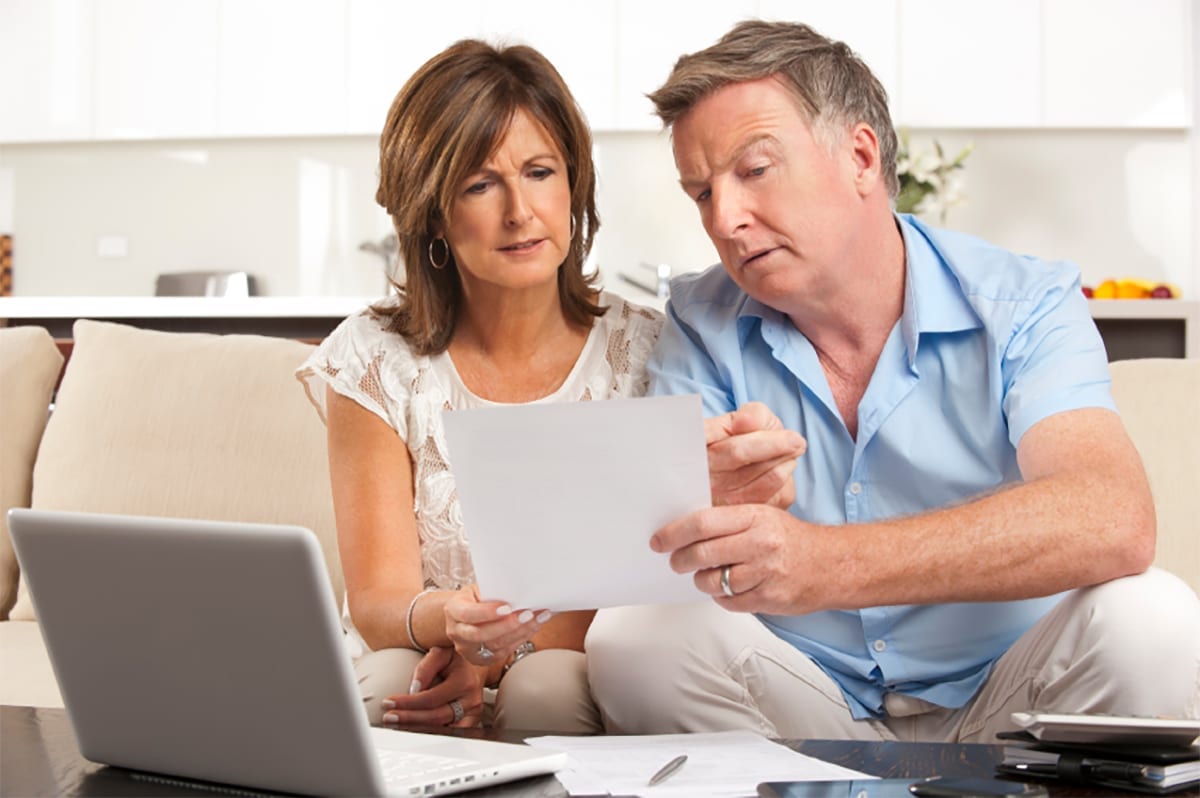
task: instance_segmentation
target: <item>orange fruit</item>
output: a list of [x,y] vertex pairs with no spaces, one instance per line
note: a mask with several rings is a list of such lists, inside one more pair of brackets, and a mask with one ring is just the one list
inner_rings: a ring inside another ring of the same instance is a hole
[[1112,299],[1117,297],[1117,281],[1109,279],[1102,282],[1094,288],[1093,298],[1098,299]]
[[1122,280],[1117,282],[1116,293],[1116,298],[1123,299],[1140,299],[1149,297],[1149,290],[1138,281],[1130,280]]

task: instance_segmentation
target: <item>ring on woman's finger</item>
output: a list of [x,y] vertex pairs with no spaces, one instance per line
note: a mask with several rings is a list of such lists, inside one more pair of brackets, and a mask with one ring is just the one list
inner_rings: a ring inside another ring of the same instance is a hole
[[495,654],[483,644],[481,643],[477,651],[477,655],[482,659],[487,660],[491,659]]
[[721,568],[720,575],[720,586],[725,596],[730,597],[734,597],[738,594],[731,588],[730,575],[732,565],[726,565]]
[[456,699],[449,702],[449,706],[453,713],[453,718],[452,723],[456,723],[462,720],[465,715],[465,712],[460,702]]

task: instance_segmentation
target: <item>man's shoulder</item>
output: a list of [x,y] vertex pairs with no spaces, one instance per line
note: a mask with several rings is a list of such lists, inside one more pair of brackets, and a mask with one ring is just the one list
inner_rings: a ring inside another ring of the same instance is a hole
[[748,297],[732,279],[720,262],[705,269],[676,276],[671,280],[669,306],[674,315],[684,321],[705,317],[715,314],[722,317],[735,316],[740,312]]
[[966,233],[930,227],[914,220],[913,226],[930,243],[953,274],[967,299],[973,304],[1017,304],[1040,301],[1056,286],[1065,288],[1078,282],[1080,269],[1070,261],[1045,259],[1015,252],[999,245]]

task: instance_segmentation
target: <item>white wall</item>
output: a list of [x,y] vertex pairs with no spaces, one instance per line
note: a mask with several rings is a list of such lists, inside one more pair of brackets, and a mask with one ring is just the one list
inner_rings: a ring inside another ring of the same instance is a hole
[[[14,293],[18,295],[149,295],[158,272],[200,269],[243,269],[257,275],[264,294],[309,296],[368,296],[382,291],[381,259],[358,249],[360,242],[381,238],[391,227],[375,202],[376,141],[366,137],[8,145],[0,153],[0,224],[9,216],[14,237]],[[1196,231],[1200,208],[1200,136],[1191,131],[913,131],[914,145],[935,136],[952,151],[970,139],[976,146],[967,163],[968,203],[951,211],[946,223],[1021,252],[1076,261],[1093,284],[1108,277],[1137,276],[1177,283],[1191,299],[1200,294],[1200,245]],[[700,268],[717,260],[691,204],[677,186],[668,137],[653,133],[602,133],[597,136],[602,226],[594,258],[613,289],[637,293],[616,281],[617,270],[638,271],[638,261],[670,263],[676,270]],[[96,252],[99,238],[124,237],[127,256],[103,259]]]

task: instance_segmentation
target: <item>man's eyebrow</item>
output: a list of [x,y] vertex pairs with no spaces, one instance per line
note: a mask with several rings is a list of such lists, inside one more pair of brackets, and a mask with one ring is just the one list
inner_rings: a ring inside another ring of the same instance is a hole
[[[741,144],[730,156],[726,161],[718,165],[715,171],[720,172],[727,170],[733,164],[737,163],[747,152],[765,146],[773,146],[778,144],[778,139],[772,134],[764,132],[753,135]],[[695,188],[705,185],[709,182],[709,178],[693,179],[685,179],[681,178],[678,184],[686,191],[690,188]]]

